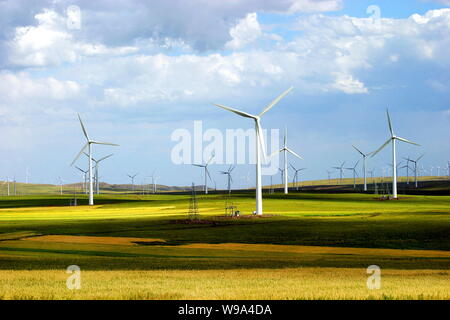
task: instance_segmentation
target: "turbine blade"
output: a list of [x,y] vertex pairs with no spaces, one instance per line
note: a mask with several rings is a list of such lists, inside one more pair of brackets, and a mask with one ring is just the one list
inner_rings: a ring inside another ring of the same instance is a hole
[[392,126],[390,115],[388,109],[386,109],[388,121],[389,129],[391,133],[391,136],[394,136],[394,132]]
[[213,153],[210,159],[207,161],[206,166],[209,165],[209,164],[213,159],[215,157],[215,153]]
[[279,153],[285,150],[281,149],[279,150],[278,150],[269,155],[269,159],[270,158]]
[[90,142],[94,144],[105,145],[116,146],[120,146],[117,144],[115,144],[107,142],[91,141]]
[[87,140],[89,141],[89,138],[86,130],[79,114],[78,115],[79,121],[81,125],[82,129],[83,132]]
[[89,143],[86,143],[82,148],[80,151],[74,159],[71,164],[72,167],[73,165],[78,159],[81,155],[82,154],[83,154],[85,149],[86,149],[87,146],[88,148]]
[[291,166],[293,170],[297,172],[298,171],[291,163],[290,166]]
[[194,166],[204,168],[202,167],[206,167],[204,165],[192,164]]
[[377,154],[383,149],[390,143],[392,139],[390,137],[382,146],[373,153],[371,157],[373,157]]
[[413,144],[411,145],[421,146],[421,145],[416,143],[400,137],[395,137],[397,140],[402,141],[406,143]]
[[359,150],[356,146],[352,145],[354,149],[358,152],[363,156],[366,156],[364,153]]
[[205,166],[205,170],[207,174],[207,175],[209,178],[212,183],[212,179],[210,175],[209,171]]
[[[425,155],[425,154],[421,155],[416,161],[417,162],[422,159]],[[450,161],[449,164],[450,166]]]
[[98,162],[102,161],[112,156],[113,156],[113,154],[109,154],[111,155],[108,155],[96,161]]
[[232,112],[244,117],[255,119],[256,118],[255,116],[245,112],[229,107],[228,107],[218,104],[213,103],[213,105],[214,105],[221,108]]
[[288,148],[285,149],[288,151],[288,152],[302,160],[304,160],[301,156],[290,149]]
[[260,117],[266,113],[268,111],[274,106],[283,98],[294,88],[292,87],[289,88],[289,89],[284,92],[270,103],[259,115],[259,117]]

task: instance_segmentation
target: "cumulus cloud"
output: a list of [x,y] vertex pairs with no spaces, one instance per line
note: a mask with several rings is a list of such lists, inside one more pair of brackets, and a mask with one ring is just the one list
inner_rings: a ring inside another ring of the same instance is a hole
[[3,101],[15,102],[35,100],[37,99],[56,100],[63,100],[76,97],[81,92],[81,87],[77,82],[69,80],[65,81],[58,80],[52,77],[38,78],[33,78],[26,72],[15,73],[5,72],[0,72],[0,95]]
[[256,13],[249,13],[245,18],[240,20],[238,24],[230,29],[230,35],[232,38],[225,46],[231,49],[239,49],[250,43],[254,42],[256,40],[260,37],[262,33],[260,25],[258,22]]

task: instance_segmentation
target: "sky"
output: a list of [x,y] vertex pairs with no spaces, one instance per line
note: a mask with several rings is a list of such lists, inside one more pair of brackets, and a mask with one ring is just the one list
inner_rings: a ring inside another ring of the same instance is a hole
[[[68,183],[80,180],[80,174],[70,164],[85,142],[77,116],[79,112],[92,139],[116,143],[121,147],[94,146],[93,153],[96,158],[115,153],[100,166],[101,180],[112,183],[128,183],[127,174],[139,173],[136,183],[148,182],[153,171],[160,178],[157,183],[180,186],[203,183],[203,171],[188,164],[178,164],[173,161],[174,133],[183,130],[194,133],[194,121],[200,121],[204,131],[211,130],[252,129],[251,121],[211,105],[218,103],[256,114],[260,113],[268,103],[291,86],[293,90],[261,119],[265,130],[279,130],[280,140],[287,127],[289,147],[305,159],[288,158],[295,167],[307,168],[300,179],[326,179],[326,170],[345,161],[349,167],[360,159],[352,144],[368,153],[380,147],[389,136],[385,109],[390,111],[396,135],[421,143],[421,148],[401,143],[398,147],[399,158],[424,154],[423,165],[444,168],[450,156],[450,0],[373,0],[234,0],[220,1],[198,0],[109,1],[23,0],[0,0],[0,180],[15,178],[25,182],[27,169],[32,183],[55,183],[58,175]],[[254,187],[254,164],[237,164],[233,178],[235,187]],[[367,161],[378,177],[391,160],[387,149]],[[219,188],[226,188],[226,176],[218,173],[230,165],[213,163],[209,169]],[[87,168],[86,158],[80,158],[76,165]],[[267,174],[262,180],[267,185],[271,179]],[[280,182],[279,174],[273,176],[274,182]]]

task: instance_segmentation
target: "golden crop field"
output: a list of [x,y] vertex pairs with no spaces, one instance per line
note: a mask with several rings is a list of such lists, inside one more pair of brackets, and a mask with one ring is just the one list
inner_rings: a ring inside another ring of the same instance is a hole
[[[0,299],[450,299],[450,197],[408,196],[398,201],[379,201],[372,195],[335,195],[299,194],[266,196],[265,203],[267,215],[261,219],[248,215],[253,205],[253,196],[246,194],[235,194],[232,199],[244,215],[239,218],[227,218],[223,216],[223,197],[219,195],[199,196],[200,215],[196,221],[187,218],[188,196],[163,195],[145,196],[102,196],[95,207],[80,206],[74,207],[64,206],[65,198],[36,196],[23,199],[3,199],[0,203]],[[66,272],[67,267],[73,265],[80,266],[81,289],[69,290],[65,283],[72,274]],[[381,289],[369,289],[367,268],[373,264],[381,268]]]

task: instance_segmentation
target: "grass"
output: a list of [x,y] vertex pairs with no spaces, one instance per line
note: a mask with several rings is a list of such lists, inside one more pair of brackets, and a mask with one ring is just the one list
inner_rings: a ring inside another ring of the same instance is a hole
[[[69,196],[2,197],[0,201],[0,298],[53,299],[261,299],[450,299],[450,196],[406,196],[397,201],[379,201],[374,195],[354,194],[316,194],[264,195],[265,217],[223,218],[224,198],[219,195],[198,196],[202,223],[185,223],[189,204],[189,195],[155,195],[147,196],[106,194],[96,198],[96,206],[67,207]],[[73,264],[80,265],[82,272],[83,290],[73,292],[65,288],[66,267]],[[383,285],[382,290],[368,290],[365,284],[367,267],[374,264],[382,267]],[[253,211],[254,199],[252,194],[240,193],[233,195],[232,201],[244,215]]]
[[20,271],[16,272],[0,271],[0,287],[9,287],[8,291],[0,290],[0,298],[5,299],[182,299],[248,299],[252,300],[263,299],[376,299],[388,300],[397,299],[450,299],[450,288],[448,284],[450,273],[432,270],[408,271],[388,270],[382,271],[381,290],[368,290],[366,285],[367,275],[365,269],[343,268],[287,268],[274,270],[260,269],[200,270],[117,271],[91,271],[81,272],[81,290],[68,290],[65,285],[67,275],[64,270]]

